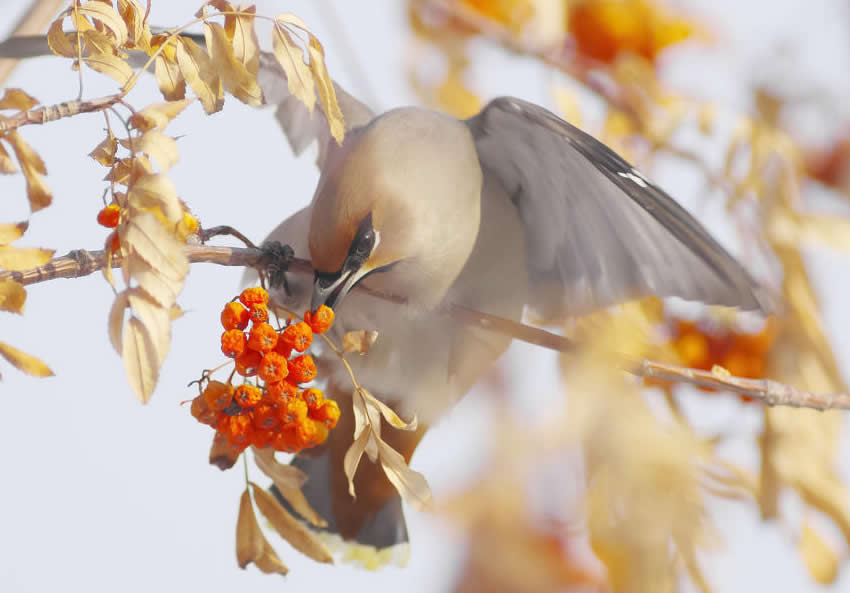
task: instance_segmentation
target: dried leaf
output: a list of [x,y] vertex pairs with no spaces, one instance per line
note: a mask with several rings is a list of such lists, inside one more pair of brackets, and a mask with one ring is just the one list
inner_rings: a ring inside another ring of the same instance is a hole
[[[175,139],[157,130],[152,130],[143,134],[139,137],[121,141],[122,145],[135,151],[147,154],[159,167],[162,172],[164,172],[171,168],[179,159],[179,152]],[[137,183],[141,182],[141,178]]]
[[75,38],[75,34],[66,34],[63,29],[64,18],[59,18],[53,22],[49,28],[47,36],[48,45],[53,53],[58,56],[72,58],[77,56],[77,50],[76,45],[70,39]]
[[356,494],[354,484],[354,478],[358,466],[368,443],[372,435],[368,430],[362,430],[355,438],[355,440],[346,452],[343,464],[344,472],[348,480],[349,492],[352,498],[356,498]]
[[195,100],[193,97],[189,99],[175,100],[162,103],[153,104],[133,114],[130,118],[129,122],[131,126],[141,131],[147,131],[155,128],[161,130],[165,128],[170,121],[176,117],[190,104]]
[[227,470],[233,467],[241,454],[241,451],[236,450],[228,441],[226,437],[219,433],[215,433],[209,455],[209,463],[216,466],[223,471]]
[[117,159],[114,165],[103,179],[124,185],[132,185],[139,177],[153,173],[153,169],[149,161],[145,155],[137,154],[133,158]]
[[122,358],[131,388],[138,399],[143,403],[148,402],[157,383],[159,372],[159,361],[154,343],[144,325],[139,319],[131,318],[126,322],[123,334]]
[[162,307],[168,307],[174,304],[183,285],[179,281],[167,277],[156,270],[142,258],[131,254],[122,261],[122,266],[128,278],[133,278],[137,284],[141,288],[155,301]]
[[18,169],[11,157],[1,142],[0,145],[0,174],[12,174],[17,173]]
[[403,421],[391,408],[376,398],[367,390],[361,387],[359,391],[367,404],[367,407],[371,406],[377,408],[386,421],[392,426],[397,429],[411,431],[415,431],[418,427],[418,421],[415,415],[410,422]]
[[206,113],[210,114],[219,111],[223,105],[223,89],[221,80],[213,67],[209,55],[190,39],[181,36],[177,45],[176,56],[177,62],[186,82],[198,97]]
[[42,160],[34,150],[27,144],[15,129],[6,134],[5,138],[12,146],[26,180],[28,196],[31,210],[35,212],[49,206],[52,201],[52,195],[40,176],[47,174],[46,168]]
[[329,126],[331,134],[340,146],[343,141],[345,130],[344,117],[338,104],[334,87],[325,65],[323,48],[317,39],[311,35],[309,40],[308,51],[310,57],[309,66],[318,89],[319,100]]
[[433,505],[433,497],[427,482],[422,474],[411,469],[408,465],[403,456],[385,442],[379,439],[379,457],[381,464],[388,479],[394,486],[402,498],[417,510],[424,511],[432,509]]
[[163,97],[168,101],[176,101],[184,99],[186,88],[186,80],[178,65],[164,56],[160,55],[155,58],[154,71],[156,80]]
[[108,332],[112,346],[116,352],[120,355],[123,349],[123,339],[124,311],[129,306],[128,291],[123,291],[116,296],[112,304],[108,318]]
[[798,550],[803,561],[812,578],[819,583],[825,585],[831,584],[836,580],[839,564],[836,554],[818,534],[815,530],[807,524],[803,524],[798,545]]
[[[228,36],[231,40],[234,58],[244,65],[249,73],[255,77],[258,72],[260,51],[254,25],[255,6],[250,6],[242,9],[242,13],[247,12],[251,16],[241,15],[227,15],[225,28],[228,32]],[[232,22],[232,35],[229,33]]]
[[0,246],[9,244],[22,236],[28,228],[28,223],[27,221],[12,224],[8,223],[0,224]]
[[372,330],[358,330],[347,332],[342,339],[342,349],[344,353],[356,352],[362,355],[368,352],[377,339],[379,332]]
[[137,0],[118,0],[118,10],[128,30],[128,38],[134,47],[147,52],[151,49],[150,43],[151,33],[144,20],[146,8],[145,10]]
[[[147,209],[154,208],[159,208],[167,220],[175,224],[182,219],[183,210],[178,197],[176,189],[171,181],[164,174],[152,174],[139,177],[131,187],[127,197],[129,205],[133,208]],[[159,134],[159,132],[149,132],[144,135]]]
[[284,575],[288,572],[287,567],[281,563],[277,555],[264,536],[256,518],[251,500],[250,493],[247,486],[241,497],[237,523],[236,542],[237,563],[244,570],[252,561],[263,573],[276,573]]
[[312,559],[322,563],[333,563],[333,558],[329,550],[299,521],[288,512],[273,496],[257,485],[252,482],[254,499],[261,512],[280,536],[298,550]]
[[15,271],[20,271],[41,266],[47,263],[54,254],[53,250],[34,248],[20,248],[9,246],[0,246],[0,269]]
[[123,86],[128,82],[133,75],[133,71],[127,62],[114,55],[106,53],[100,53],[84,57],[83,60],[89,67],[112,78]]
[[160,306],[139,287],[135,287],[126,290],[121,294],[126,294],[127,301],[134,317],[138,319],[146,329],[157,354],[157,359],[161,365],[167,355],[170,345],[171,331],[169,310]]
[[39,101],[22,90],[15,88],[7,88],[2,98],[0,98],[0,109],[11,109],[23,111],[30,109],[39,103]]
[[248,105],[257,106],[262,105],[262,93],[255,75],[248,71],[247,67],[235,58],[231,44],[222,26],[216,23],[207,22],[205,26],[205,35],[207,46],[209,50],[213,66],[221,78],[225,89],[238,99]]
[[84,32],[80,33],[81,40],[83,45],[84,53],[93,55],[97,54],[116,55],[118,50],[115,40],[110,34],[95,29],[91,29]]
[[271,478],[278,488],[299,488],[306,482],[307,476],[303,471],[292,465],[279,463],[275,458],[274,451],[268,448],[262,449],[253,448],[255,462],[258,468],[270,478]]
[[24,310],[26,298],[26,290],[22,284],[12,279],[0,280],[0,310],[22,314]]
[[40,377],[44,377],[53,376],[54,373],[40,360],[13,347],[0,341],[0,355],[16,368],[31,376]]
[[118,145],[117,140],[109,130],[107,137],[96,146],[89,154],[89,156],[104,166],[111,167],[115,161],[115,153],[116,155]]
[[285,73],[290,93],[299,99],[308,109],[311,114],[315,106],[316,100],[315,84],[309,67],[304,63],[303,50],[292,38],[291,34],[283,26],[276,23],[273,32],[273,50],[275,57]]
[[182,245],[161,225],[156,216],[148,212],[140,212],[130,218],[126,232],[122,237],[122,244],[143,258],[150,266],[164,277],[175,282],[182,282],[189,270],[188,260],[183,252]]
[[95,0],[85,3],[77,9],[79,13],[85,16],[101,23],[109,29],[115,37],[116,45],[120,47],[127,41],[128,37],[127,27],[124,21],[116,10],[109,5],[99,1]]

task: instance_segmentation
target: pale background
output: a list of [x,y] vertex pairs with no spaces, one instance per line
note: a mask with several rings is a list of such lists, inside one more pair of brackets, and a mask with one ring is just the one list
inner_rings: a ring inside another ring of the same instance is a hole
[[[1,315],[1,338],[48,361],[57,376],[43,381],[29,378],[2,364],[0,427],[0,591],[13,593],[64,590],[148,592],[159,590],[249,591],[366,590],[445,591],[462,562],[464,547],[449,525],[434,517],[407,510],[413,546],[408,568],[371,573],[345,566],[330,568],[312,563],[269,535],[291,572],[286,580],[236,568],[234,542],[236,510],[243,483],[241,471],[224,473],[206,464],[211,430],[196,423],[178,402],[192,396],[185,384],[219,361],[217,317],[222,304],[236,293],[240,270],[194,265],[180,301],[188,314],[174,325],[173,345],[151,405],[140,406],[129,391],[120,360],[109,345],[105,322],[113,294],[101,276],[31,287],[25,317]],[[833,122],[807,118],[806,135],[815,140],[840,131],[835,121],[847,121],[850,60],[850,11],[846,2],[824,0],[680,1],[726,35],[710,53],[689,47],[670,57],[668,76],[678,87],[741,111],[751,108],[746,83],[767,78],[797,91],[824,88],[839,110]],[[309,201],[317,176],[310,157],[294,160],[270,113],[248,108],[228,97],[224,111],[208,118],[193,104],[168,130],[180,136],[181,161],[169,176],[205,225],[229,223],[259,241],[277,222]],[[94,222],[101,203],[103,169],[84,155],[101,140],[102,116],[88,115],[21,131],[46,161],[55,205],[36,215],[22,244],[55,248],[59,255],[77,247],[99,249],[107,232]],[[716,591],[814,591],[784,527],[756,523],[754,508],[732,503],[713,506],[714,518],[725,539],[725,549],[705,560]],[[416,102],[403,74],[409,39],[403,3],[389,0],[323,2],[335,7],[382,107]],[[426,437],[412,464],[428,477],[438,500],[470,483],[486,459],[487,387],[481,387],[459,405],[449,417]],[[483,44],[477,45],[475,87],[485,96],[512,94],[549,105],[552,76],[528,59],[509,57]],[[847,335],[848,264],[840,255],[823,252],[813,259],[832,338],[845,369],[850,361],[850,339]],[[48,105],[77,96],[77,76],[66,61],[47,58],[21,65],[10,81]],[[258,1],[258,13],[272,16],[288,10],[302,17],[325,44],[331,74],[352,91],[359,92],[316,1]],[[511,393],[528,392],[528,368],[522,377],[510,371],[517,361],[537,366],[540,393],[557,393],[555,355],[516,345],[499,370]],[[690,406],[711,425],[733,424],[745,434],[757,425],[757,410],[738,406],[731,398],[710,406],[697,399]],[[23,180],[20,176],[0,179],[2,221],[25,219]],[[198,5],[195,1],[155,1],[151,21],[171,26],[188,21]],[[692,205],[699,180],[663,167],[653,172],[670,192]],[[113,93],[115,83],[86,71],[86,97]],[[149,76],[129,98],[137,108],[160,99]],[[25,2],[2,2],[1,31],[8,31]],[[846,571],[830,591],[849,590],[850,578]],[[753,464],[756,453],[742,446],[738,458]],[[791,52],[778,61],[775,51],[785,44]],[[791,497],[783,502],[792,514],[796,504]]]

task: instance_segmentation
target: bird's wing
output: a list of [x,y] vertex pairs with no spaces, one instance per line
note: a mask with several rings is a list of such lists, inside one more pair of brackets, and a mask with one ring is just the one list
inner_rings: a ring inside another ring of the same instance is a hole
[[559,319],[647,295],[669,296],[748,309],[770,309],[770,299],[746,271],[687,211],[606,146],[543,108],[518,99],[504,97],[491,101],[480,114],[466,121],[474,136],[484,174],[498,179],[512,199],[525,229],[529,283],[529,304],[546,319]]
[[[300,100],[290,93],[286,75],[272,53],[262,52],[260,58],[258,81],[263,92],[264,102],[270,105],[277,105],[276,117],[287,138],[294,153],[298,156],[316,140],[318,144],[317,166],[322,170],[327,152],[333,142],[326,117],[319,103],[312,114]],[[375,117],[371,109],[348,93],[334,81],[335,94],[344,119],[346,132],[365,125]]]

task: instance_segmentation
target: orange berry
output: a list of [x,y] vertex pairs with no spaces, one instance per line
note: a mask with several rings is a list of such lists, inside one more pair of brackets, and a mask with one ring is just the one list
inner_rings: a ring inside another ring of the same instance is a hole
[[193,399],[190,410],[192,415],[200,422],[204,424],[212,424],[216,420],[217,412],[211,409],[202,395],[200,395]]
[[334,311],[325,305],[321,305],[314,313],[310,311],[305,312],[304,316],[305,322],[309,324],[314,334],[321,334],[327,331],[330,327],[334,319]]
[[297,394],[298,388],[295,384],[287,380],[284,380],[266,384],[266,400],[272,403],[277,403],[281,400],[285,400],[295,396]]
[[250,444],[253,429],[251,417],[247,415],[228,416],[226,421],[222,418],[218,431],[224,435],[232,446],[243,449]]
[[250,320],[250,314],[248,310],[238,302],[229,302],[224,308],[220,317],[222,325],[226,330],[232,330],[234,329],[243,330],[247,327]]
[[280,338],[286,345],[299,352],[303,352],[309,348],[313,338],[311,327],[305,322],[301,321],[289,326],[280,334]]
[[704,334],[695,332],[689,332],[680,336],[674,341],[673,346],[683,365],[694,368],[701,369],[705,369],[710,368],[711,362],[709,346],[709,342],[707,338]]
[[569,15],[568,28],[573,35],[579,52],[594,59],[609,63],[613,62],[617,55],[622,52],[645,53],[649,40],[645,9],[634,3],[621,0],[586,0],[573,4]]
[[248,341],[248,348],[258,352],[267,352],[273,350],[277,343],[278,339],[278,335],[274,328],[269,323],[260,323],[253,326],[249,334]]
[[244,333],[238,329],[229,329],[222,334],[221,339],[221,349],[225,356],[232,358],[236,358],[244,353],[248,344],[248,339]]
[[251,445],[258,448],[264,448],[271,445],[272,441],[276,435],[276,431],[269,429],[257,429],[256,424],[252,433]]
[[259,366],[258,373],[259,377],[268,383],[274,383],[283,380],[288,374],[287,359],[281,355],[272,351],[265,354]]
[[317,410],[321,405],[324,399],[322,391],[315,388],[309,388],[300,392],[299,395],[306,403],[311,414]]
[[255,323],[260,323],[267,322],[269,318],[269,312],[267,306],[260,303],[256,303],[252,308],[250,312],[250,319]]
[[313,412],[312,416],[315,420],[323,422],[329,429],[333,429],[336,426],[341,413],[337,402],[333,400],[325,399],[317,409]]
[[323,423],[308,418],[297,425],[297,432],[302,448],[307,448],[319,445],[326,441],[329,431],[327,426]]
[[259,365],[263,356],[258,352],[249,349],[237,357],[235,361],[236,365],[236,372],[245,377],[250,377],[257,374]]
[[117,231],[113,231],[107,238],[106,244],[108,245],[110,252],[115,253],[120,250],[121,246],[120,238]]
[[275,434],[270,444],[275,450],[284,452],[295,453],[301,450],[297,428],[295,424],[284,426]]
[[289,361],[289,368],[290,378],[297,383],[303,383],[311,381],[317,376],[317,369],[312,357],[306,354],[294,358]]
[[290,398],[281,404],[279,410],[279,417],[282,423],[285,425],[302,422],[307,416],[308,412],[307,404],[303,400],[296,398]]
[[203,393],[204,398],[211,409],[217,411],[223,410],[231,403],[234,393],[234,389],[232,385],[223,383],[218,381],[210,381]]
[[235,401],[243,408],[250,408],[259,403],[262,398],[262,392],[258,387],[248,384],[244,384],[239,386],[235,389],[234,396]]
[[106,206],[99,211],[97,215],[97,222],[103,226],[109,228],[113,228],[117,226],[120,218],[120,207],[116,204],[111,204]]
[[283,340],[279,337],[278,341],[273,351],[288,359],[292,353],[292,347],[287,345]]
[[269,295],[262,287],[252,287],[244,290],[240,295],[239,299],[244,305],[250,309],[253,309],[256,304],[268,305]]
[[254,408],[253,415],[253,419],[254,427],[258,430],[273,430],[278,428],[281,424],[277,409],[272,405],[264,403],[260,403]]

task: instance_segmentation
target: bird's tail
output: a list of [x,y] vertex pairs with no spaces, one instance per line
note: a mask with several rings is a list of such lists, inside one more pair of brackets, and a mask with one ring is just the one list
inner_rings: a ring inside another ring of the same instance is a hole
[[[354,430],[353,414],[343,412],[336,428],[331,431],[327,442],[311,456],[309,450],[293,459],[292,464],[302,470],[309,478],[301,490],[312,507],[328,524],[323,530],[330,535],[324,539],[333,546],[334,540],[342,543],[344,558],[359,562],[367,567],[376,567],[389,562],[400,564],[406,561],[408,534],[400,497],[395,488],[388,480],[380,464],[373,463],[364,455],[357,470],[354,481],[356,498],[351,497],[343,467],[344,455],[351,444]],[[415,431],[400,431],[385,424],[382,428],[382,438],[408,461],[427,429],[422,425]],[[337,400],[342,410],[351,410],[351,395],[333,392],[327,395]],[[291,507],[273,486],[272,491],[281,503],[297,516],[297,511]]]

